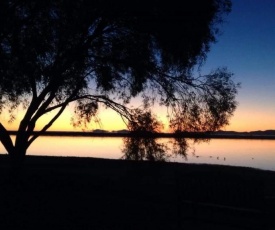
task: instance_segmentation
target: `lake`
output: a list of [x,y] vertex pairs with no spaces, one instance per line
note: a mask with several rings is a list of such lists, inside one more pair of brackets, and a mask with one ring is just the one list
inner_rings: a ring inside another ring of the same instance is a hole
[[[181,139],[176,141],[172,138],[156,138],[149,141],[145,137],[141,140],[135,140],[118,137],[83,137],[49,136],[41,136],[32,144],[28,150],[28,155],[59,156],[67,156],[90,157],[116,159],[122,159],[164,160],[173,162],[219,164],[224,165],[242,166],[275,171],[275,140],[241,139],[213,139],[206,141],[194,142],[194,139]],[[0,152],[5,153],[4,147],[0,144]]]

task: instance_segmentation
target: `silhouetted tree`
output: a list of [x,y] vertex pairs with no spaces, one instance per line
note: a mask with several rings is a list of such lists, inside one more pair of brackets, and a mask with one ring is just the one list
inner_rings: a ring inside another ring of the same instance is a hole
[[[27,149],[36,138],[48,130],[69,104],[74,103],[75,107],[74,125],[87,125],[96,115],[100,103],[114,110],[127,120],[132,120],[132,110],[127,107],[132,97],[139,96],[143,98],[144,107],[148,108],[156,101],[170,109],[172,128],[197,130],[206,129],[216,129],[226,124],[236,106],[235,98],[237,86],[231,79],[232,74],[225,69],[220,69],[206,76],[194,77],[192,73],[195,65],[202,64],[210,47],[211,43],[215,42],[218,31],[218,25],[223,21],[223,16],[231,11],[231,2],[227,0],[196,0],[184,2],[174,0],[168,1],[148,1],[142,4],[138,1],[82,0],[75,1],[57,0],[0,0],[0,111],[8,111],[12,122],[16,117],[15,111],[19,107],[25,109],[25,114],[19,126],[14,144],[4,126],[0,122],[0,139],[10,156],[16,159],[24,158]],[[48,112],[56,112],[39,132],[34,132],[37,121]]]
[[133,109],[131,114],[131,118],[128,122],[127,126],[129,130],[130,131],[135,135],[140,135],[151,134],[156,133],[162,131],[163,127],[163,123],[157,119],[157,118],[150,110],[134,109]]
[[128,123],[128,128],[131,132],[131,137],[124,137],[123,140],[124,145],[122,151],[123,154],[122,159],[131,160],[135,160],[164,161],[167,157],[167,152],[168,148],[166,144],[158,143],[154,137],[151,135],[158,132],[163,128],[163,124],[157,119],[157,117],[152,114],[150,110],[146,111],[139,109],[135,109],[132,114],[132,118]]
[[139,109],[136,109],[133,114],[133,118],[128,122],[128,128],[131,132],[132,135],[129,137],[124,137],[123,140],[124,145],[122,149],[123,154],[122,159],[131,160],[136,160],[140,161],[144,160],[155,161],[168,161],[173,156],[181,156],[186,158],[189,146],[185,138],[174,138],[171,142],[172,146],[172,150],[168,147],[168,143],[160,142],[160,139],[155,137],[154,135],[163,129],[163,125],[161,121],[158,120],[156,116],[152,114],[150,110],[146,111],[143,111]]

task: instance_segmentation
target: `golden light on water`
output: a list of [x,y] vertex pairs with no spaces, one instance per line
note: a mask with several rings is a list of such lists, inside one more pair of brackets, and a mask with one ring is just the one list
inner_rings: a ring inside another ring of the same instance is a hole
[[268,169],[275,170],[275,140],[265,140],[243,139],[212,139],[208,142],[204,142],[200,143],[194,145],[195,151],[195,155],[190,159],[190,163],[204,163],[215,164],[230,165],[252,167],[264,169]]
[[[212,139],[208,142],[193,143],[193,139],[187,139],[190,147],[187,151],[187,160],[182,156],[173,156],[167,159],[172,162],[177,162],[201,164],[212,164],[227,165],[251,167],[271,170],[275,170],[275,140],[258,140],[236,139]],[[123,138],[115,137],[76,137],[54,136],[56,137],[41,136],[31,145],[27,152],[28,155],[57,156],[93,157],[97,158],[120,159],[123,155],[122,149],[124,148],[123,142]],[[170,149],[172,149],[171,142],[174,139],[168,138],[156,139],[160,143],[166,143]],[[4,147],[0,144],[0,153],[6,153]]]

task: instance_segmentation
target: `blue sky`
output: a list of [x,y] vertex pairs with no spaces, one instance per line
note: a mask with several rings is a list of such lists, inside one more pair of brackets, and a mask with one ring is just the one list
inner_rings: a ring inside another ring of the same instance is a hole
[[232,0],[232,12],[226,17],[224,22],[221,27],[222,34],[217,37],[217,43],[213,44],[209,53],[205,64],[201,70],[206,73],[217,67],[227,66],[230,71],[234,73],[234,80],[241,83],[242,86],[237,97],[239,104],[233,118],[231,119],[230,126],[226,127],[226,130],[248,131],[255,130],[275,129],[275,36],[275,0]]

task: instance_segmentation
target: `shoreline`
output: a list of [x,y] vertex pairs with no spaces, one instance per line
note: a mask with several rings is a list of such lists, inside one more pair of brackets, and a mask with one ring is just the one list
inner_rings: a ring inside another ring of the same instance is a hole
[[[227,131],[218,132],[220,131],[214,132],[192,132],[170,133],[161,133],[139,132],[99,132],[82,132],[76,131],[78,132],[72,131],[48,131],[40,135],[43,136],[62,136],[95,137],[118,137],[141,138],[183,138],[206,139],[262,139],[275,140],[275,131],[271,130],[272,131],[265,131],[243,132],[234,132],[230,131],[226,132]],[[18,131],[8,131],[9,135],[16,135]],[[33,134],[37,134],[39,132],[34,131]]]
[[[157,165],[161,165],[164,167],[185,167],[187,168],[192,167],[197,168],[202,167],[209,168],[213,167],[222,168],[220,167],[229,168],[240,170],[244,169],[245,170],[249,170],[270,172],[275,174],[275,171],[273,170],[258,168],[248,166],[228,165],[224,164],[198,163],[181,162],[171,161],[161,161],[139,160],[132,160],[116,158],[107,158],[84,156],[64,156],[42,155],[30,155],[26,154],[24,161],[24,164],[28,165],[43,164],[45,163],[51,165],[51,164],[55,165],[56,163],[61,164],[69,164],[73,166],[86,166],[91,164],[93,165],[97,163],[123,164]],[[0,154],[0,167],[7,164],[10,159],[8,154]]]

